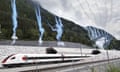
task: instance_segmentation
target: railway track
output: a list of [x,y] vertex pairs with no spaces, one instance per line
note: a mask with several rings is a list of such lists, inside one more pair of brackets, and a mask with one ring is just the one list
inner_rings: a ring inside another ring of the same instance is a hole
[[21,72],[71,72],[69,71],[75,72],[71,70],[73,70],[78,68],[81,69],[88,67],[97,66],[98,65],[110,63],[119,61],[120,63],[120,58],[113,58],[115,59],[103,60],[98,61],[84,62],[86,63],[78,62],[72,62],[69,64],[67,64],[63,65],[65,64],[53,67],[46,68],[42,69],[37,69],[33,70],[23,71]]
[[97,65],[102,64],[115,62],[120,61],[120,58],[113,58],[115,59],[111,59],[107,60],[108,59],[104,60],[95,61],[87,62],[78,61],[74,62],[75,61],[71,62],[63,63],[51,64],[37,65],[27,66],[21,67],[7,68],[0,68],[0,72],[9,72],[7,71],[12,72],[57,72],[55,71],[59,72],[63,72],[69,70],[75,69],[79,67],[80,69],[81,67],[81,69],[86,67],[90,67],[94,65],[94,66]]

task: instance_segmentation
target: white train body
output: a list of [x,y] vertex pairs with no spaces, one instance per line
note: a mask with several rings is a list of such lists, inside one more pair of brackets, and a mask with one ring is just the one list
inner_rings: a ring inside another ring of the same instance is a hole
[[14,54],[12,55],[11,55],[7,57],[2,61],[2,65],[5,66],[11,66],[15,65],[14,66],[20,65],[31,64],[42,63],[46,63],[61,62],[70,61],[75,60],[79,60],[83,59],[87,57],[90,57],[88,56],[82,56],[79,54]]

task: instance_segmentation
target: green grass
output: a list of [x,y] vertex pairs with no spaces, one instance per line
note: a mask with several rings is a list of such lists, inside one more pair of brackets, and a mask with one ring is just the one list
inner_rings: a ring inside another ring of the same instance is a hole
[[[104,71],[102,72],[120,72],[120,68],[116,66],[112,65],[108,65],[108,68]],[[91,70],[91,72],[100,72],[98,71],[97,70],[95,67],[92,67]]]
[[107,70],[107,72],[120,72],[120,68],[119,67],[111,66],[111,64]]
[[91,72],[97,72],[95,68],[93,68],[95,67],[91,68]]

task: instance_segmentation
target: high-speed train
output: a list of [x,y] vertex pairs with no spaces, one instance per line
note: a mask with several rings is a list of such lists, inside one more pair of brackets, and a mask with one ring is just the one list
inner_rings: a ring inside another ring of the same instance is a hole
[[3,58],[2,64],[4,67],[8,67],[19,66],[29,64],[45,63],[43,64],[51,63],[61,62],[74,61],[78,61],[83,59],[87,57],[90,57],[88,56],[82,56],[79,54],[14,54],[10,55],[4,59]]

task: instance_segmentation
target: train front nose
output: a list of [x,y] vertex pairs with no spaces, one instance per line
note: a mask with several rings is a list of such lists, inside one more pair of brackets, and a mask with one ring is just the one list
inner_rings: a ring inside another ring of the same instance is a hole
[[[7,62],[10,58],[11,57],[12,57],[13,60],[13,57],[12,56],[15,54],[11,54],[13,55],[10,55],[4,59],[3,58],[2,64],[8,63]],[[15,57],[14,56],[14,58],[15,58]]]
[[8,59],[4,59],[2,62],[3,65],[7,60]]

